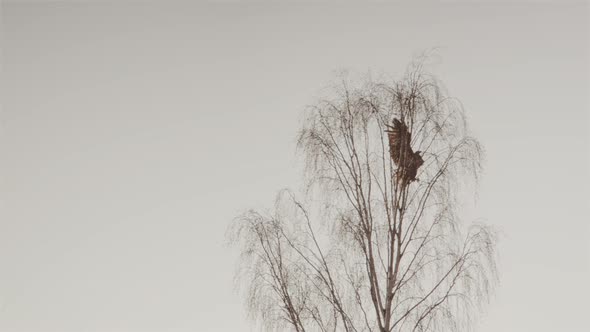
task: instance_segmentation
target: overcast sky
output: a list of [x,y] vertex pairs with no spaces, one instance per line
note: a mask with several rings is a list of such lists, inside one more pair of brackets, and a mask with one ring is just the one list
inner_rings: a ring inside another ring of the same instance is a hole
[[431,69],[465,105],[473,132],[487,149],[487,161],[474,214],[503,232],[500,244],[501,284],[477,330],[481,332],[587,332],[590,293],[589,138],[590,43],[588,2],[573,4],[528,1],[518,5],[448,3],[423,5],[348,4],[344,5],[230,4],[174,4],[167,1],[151,4],[85,1],[77,5],[65,2],[2,4],[2,78],[0,265],[0,332],[55,332],[250,331],[241,300],[232,287],[235,253],[224,246],[224,232],[233,217],[248,207],[271,207],[275,193],[283,187],[299,187],[294,141],[302,110],[341,69],[399,76],[414,54],[436,46],[439,54]]

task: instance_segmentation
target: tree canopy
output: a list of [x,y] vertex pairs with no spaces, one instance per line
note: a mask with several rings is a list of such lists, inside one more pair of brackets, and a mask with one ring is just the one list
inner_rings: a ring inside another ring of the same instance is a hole
[[482,305],[486,303],[496,281],[494,232],[485,225],[464,225],[460,220],[458,210],[458,193],[462,183],[477,179],[482,164],[482,146],[469,133],[463,107],[457,99],[449,97],[441,82],[425,72],[422,61],[415,61],[400,80],[378,82],[368,79],[356,84],[344,79],[331,93],[308,109],[298,136],[298,148],[305,160],[305,192],[300,200],[292,191],[284,190],[278,195],[274,210],[271,214],[252,210],[239,216],[230,229],[229,239],[241,249],[238,277],[247,299],[247,306],[253,318],[270,330],[290,328],[296,331],[448,331],[469,330]]

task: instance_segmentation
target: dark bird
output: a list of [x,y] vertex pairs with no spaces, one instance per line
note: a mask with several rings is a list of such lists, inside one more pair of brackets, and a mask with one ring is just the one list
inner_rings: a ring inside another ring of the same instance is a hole
[[400,179],[403,186],[413,181],[415,181],[418,169],[424,162],[419,151],[414,152],[410,146],[411,140],[411,134],[406,124],[394,117],[393,126],[387,125],[387,132],[389,141],[390,155],[396,166],[398,166],[397,175],[399,181]]

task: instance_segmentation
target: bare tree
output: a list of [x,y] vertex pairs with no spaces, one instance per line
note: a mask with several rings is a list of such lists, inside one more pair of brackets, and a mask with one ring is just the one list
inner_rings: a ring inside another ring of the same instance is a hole
[[[241,266],[237,275],[246,289],[248,311],[269,330],[292,328],[296,331],[457,331],[471,329],[473,319],[487,301],[497,278],[495,264],[495,238],[489,228],[483,225],[462,226],[457,213],[459,185],[470,179],[476,180],[481,166],[482,150],[477,140],[468,135],[463,109],[460,103],[447,96],[440,82],[423,71],[423,61],[416,61],[401,80],[391,83],[367,81],[355,87],[344,81],[332,95],[310,108],[299,135],[298,145],[306,160],[307,202],[299,201],[289,190],[279,193],[273,214],[250,211],[237,218],[227,236],[241,251]],[[413,162],[402,162],[411,157]]]

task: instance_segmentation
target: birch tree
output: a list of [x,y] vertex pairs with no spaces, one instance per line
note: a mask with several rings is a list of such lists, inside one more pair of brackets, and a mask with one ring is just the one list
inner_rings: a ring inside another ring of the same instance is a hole
[[[495,262],[495,237],[491,228],[480,224],[465,225],[459,218],[460,192],[476,187],[463,185],[477,182],[482,160],[482,146],[468,132],[464,109],[457,100],[448,96],[441,82],[423,70],[422,61],[410,66],[402,79],[391,82],[366,80],[359,85],[344,81],[327,96],[308,109],[298,136],[298,148],[305,161],[305,193],[300,201],[292,191],[283,190],[278,196],[273,211],[269,213],[251,210],[237,217],[228,234],[230,241],[241,250],[240,265],[237,274],[250,315],[267,330],[320,331],[459,331],[472,329],[475,318],[487,302],[497,278]],[[411,136],[409,145],[413,151],[421,151],[422,162],[411,181],[402,181],[404,169],[393,160],[391,142],[387,132],[395,118],[403,123]]]

